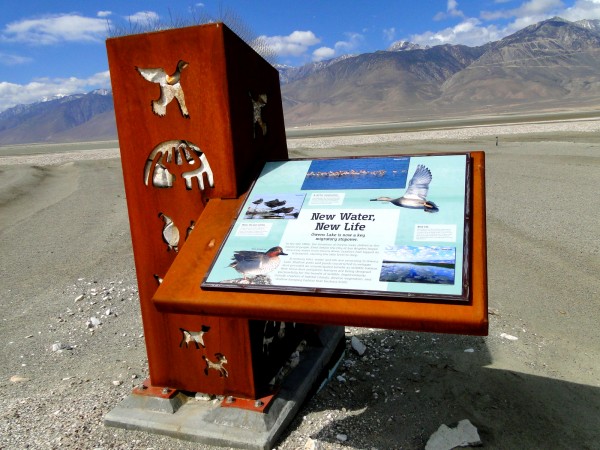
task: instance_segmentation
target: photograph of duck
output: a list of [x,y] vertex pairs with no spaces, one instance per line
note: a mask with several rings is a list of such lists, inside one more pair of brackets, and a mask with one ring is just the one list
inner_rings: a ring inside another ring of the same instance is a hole
[[297,219],[301,208],[305,198],[305,194],[271,194],[267,197],[265,196],[259,198],[253,199],[247,207],[244,219]]
[[[230,265],[228,266],[234,269],[244,277],[238,283],[253,284],[271,284],[270,280],[266,275],[276,269],[281,263],[279,256],[287,256],[282,247],[277,246],[271,248],[264,252],[243,250],[235,251]],[[225,282],[233,281],[232,279]]]
[[430,170],[424,165],[418,165],[414,173],[404,194],[400,198],[380,197],[370,200],[373,201],[386,201],[396,206],[413,209],[421,209],[429,213],[434,213],[439,211],[438,207],[433,201],[427,200],[429,185],[432,180],[432,175]]

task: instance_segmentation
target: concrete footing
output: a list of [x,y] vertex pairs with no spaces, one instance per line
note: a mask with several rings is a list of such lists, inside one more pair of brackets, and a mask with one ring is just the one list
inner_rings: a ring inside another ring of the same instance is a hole
[[331,376],[336,364],[343,354],[339,350],[344,338],[344,327],[326,327],[321,330],[322,347],[309,347],[302,353],[300,362],[284,381],[279,392],[265,413],[229,407],[222,407],[216,401],[198,400],[194,397],[180,392],[168,399],[131,394],[104,417],[105,425],[166,435],[176,438],[217,446],[253,449],[271,449],[277,439],[294,417],[309,394],[315,392],[327,377]]

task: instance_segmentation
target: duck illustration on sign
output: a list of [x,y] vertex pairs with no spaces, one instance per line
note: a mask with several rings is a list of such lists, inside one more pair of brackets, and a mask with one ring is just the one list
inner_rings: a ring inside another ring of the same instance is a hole
[[[265,252],[255,251],[246,251],[242,250],[234,252],[233,261],[229,266],[239,272],[243,277],[243,282],[248,283],[252,283],[255,278],[259,276],[264,276],[277,268],[280,264],[279,256],[288,256],[279,245],[271,248]],[[266,279],[261,284],[267,284]]]
[[142,77],[148,81],[159,85],[161,92],[159,99],[151,101],[152,111],[159,116],[165,116],[167,106],[174,98],[177,99],[181,112],[185,118],[189,118],[189,114],[185,102],[183,89],[180,83],[181,71],[188,67],[189,63],[185,61],[179,60],[175,72],[171,75],[167,74],[163,68],[141,68],[136,66],[136,70],[140,73]]
[[378,197],[370,201],[386,201],[391,203],[396,206],[413,209],[421,209],[429,213],[434,213],[439,211],[438,206],[433,202],[427,199],[429,185],[432,180],[432,175],[430,170],[424,165],[418,165],[409,183],[408,187],[402,197],[397,198],[385,197]]

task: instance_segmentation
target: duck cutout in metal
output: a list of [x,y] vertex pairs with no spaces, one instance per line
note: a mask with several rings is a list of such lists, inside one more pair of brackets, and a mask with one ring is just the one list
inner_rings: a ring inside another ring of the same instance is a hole
[[144,169],[144,182],[147,187],[151,183],[153,187],[162,188],[171,188],[175,182],[177,178],[184,178],[186,189],[191,190],[193,187],[193,179],[196,179],[200,190],[205,190],[204,176],[205,174],[210,187],[214,187],[214,176],[205,154],[195,145],[188,141],[182,140],[170,140],[157,145],[151,152],[146,161]]
[[267,94],[262,94],[258,95],[256,99],[249,93],[252,102],[253,110],[253,137],[256,138],[256,125],[258,124],[262,131],[262,135],[265,136],[267,132],[267,125],[264,121],[262,117],[262,110],[267,103]]
[[162,213],[159,213],[159,217],[164,221],[164,226],[162,232],[162,236],[164,241],[167,245],[167,249],[168,251],[172,250],[178,253],[178,247],[180,236],[179,231],[170,217]]
[[265,252],[253,251],[235,251],[232,259],[235,260],[228,266],[233,268],[238,272],[243,275],[244,280],[248,280],[248,277],[255,277],[261,275],[265,275],[276,269],[280,264],[279,256],[286,256],[286,254],[280,246],[270,248],[270,249]]
[[424,165],[418,165],[403,196],[398,198],[382,197],[375,198],[370,201],[386,201],[391,203],[396,206],[413,209],[421,209],[429,213],[434,213],[439,211],[438,205],[426,198],[428,193],[429,185],[432,180],[432,175],[430,170]]
[[175,71],[172,75],[167,74],[163,68],[141,68],[136,66],[136,70],[141,74],[143,78],[150,82],[160,85],[161,94],[158,100],[153,100],[151,103],[153,112],[160,116],[165,116],[167,106],[174,98],[177,99],[181,112],[185,118],[189,118],[189,113],[186,106],[183,89],[180,83],[181,73],[190,63],[180,60]]

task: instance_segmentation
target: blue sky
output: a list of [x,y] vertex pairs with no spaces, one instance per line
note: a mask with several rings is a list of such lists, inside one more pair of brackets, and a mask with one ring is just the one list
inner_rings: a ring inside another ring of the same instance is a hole
[[76,0],[22,0],[3,7],[0,16],[0,111],[21,103],[31,103],[56,94],[66,95],[111,86],[104,43],[109,28],[120,28],[150,20],[167,23],[192,17],[216,19],[234,17],[271,45],[276,55],[275,62],[294,66],[347,54],[386,50],[394,41],[405,40],[425,45],[452,44],[478,45],[501,38],[530,24],[558,15],[569,20],[600,19],[600,0],[422,0],[418,1],[366,0],[206,0],[202,2],[175,0],[114,1]]

